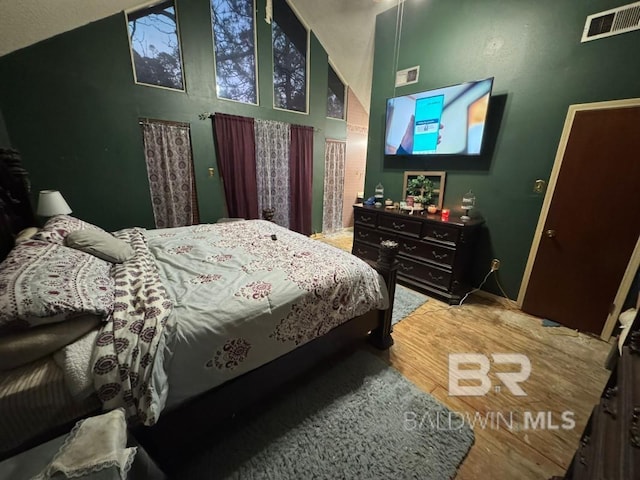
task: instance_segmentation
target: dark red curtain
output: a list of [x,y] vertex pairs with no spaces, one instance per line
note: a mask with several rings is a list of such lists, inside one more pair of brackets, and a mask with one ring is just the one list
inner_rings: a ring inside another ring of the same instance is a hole
[[256,174],[254,119],[245,117],[215,113],[214,118],[214,132],[219,170],[224,183],[225,198],[229,217],[236,218],[259,219]]
[[290,158],[290,229],[309,236],[312,232],[312,186],[313,164],[313,128],[307,126],[291,125]]

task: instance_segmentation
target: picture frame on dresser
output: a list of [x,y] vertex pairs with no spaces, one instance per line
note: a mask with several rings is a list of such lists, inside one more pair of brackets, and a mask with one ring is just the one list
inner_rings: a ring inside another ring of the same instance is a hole
[[445,189],[446,173],[445,171],[405,171],[402,192],[404,201],[409,194],[408,187],[410,181],[420,176],[424,176],[431,181],[434,187],[431,200],[427,203],[435,205],[440,210],[443,208],[444,194]]

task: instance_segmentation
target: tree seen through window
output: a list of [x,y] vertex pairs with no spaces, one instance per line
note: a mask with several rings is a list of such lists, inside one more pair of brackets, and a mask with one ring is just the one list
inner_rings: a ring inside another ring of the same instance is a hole
[[273,77],[274,87],[274,107],[301,112],[307,112],[307,59],[308,31],[296,16],[285,0],[273,0],[273,9],[272,34],[274,69]]
[[254,4],[253,0],[211,0],[212,23],[214,38],[217,97],[257,105],[255,27]]
[[329,65],[328,74],[328,86],[327,109],[327,117],[339,119],[345,119],[345,97],[346,87],[331,65]]
[[169,1],[133,12],[127,15],[131,49],[137,82],[183,90],[182,66],[179,42],[178,27],[175,8],[173,1]]

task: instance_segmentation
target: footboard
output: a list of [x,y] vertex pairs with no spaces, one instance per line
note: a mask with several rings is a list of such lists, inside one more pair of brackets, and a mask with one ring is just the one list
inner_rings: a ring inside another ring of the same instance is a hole
[[378,311],[378,316],[379,326],[371,332],[370,341],[377,348],[382,349],[386,349],[393,345],[393,338],[391,337],[392,323],[392,317],[394,304],[398,265],[397,254],[399,250],[398,242],[387,240],[380,243],[378,258],[377,262],[371,264],[383,278],[387,286],[389,298],[389,305],[387,309]]

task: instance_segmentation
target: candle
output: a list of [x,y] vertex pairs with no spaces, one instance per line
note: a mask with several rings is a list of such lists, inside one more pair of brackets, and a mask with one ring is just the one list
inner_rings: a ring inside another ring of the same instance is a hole
[[449,219],[450,210],[445,208],[443,208],[441,212],[441,217],[442,221],[448,221]]

